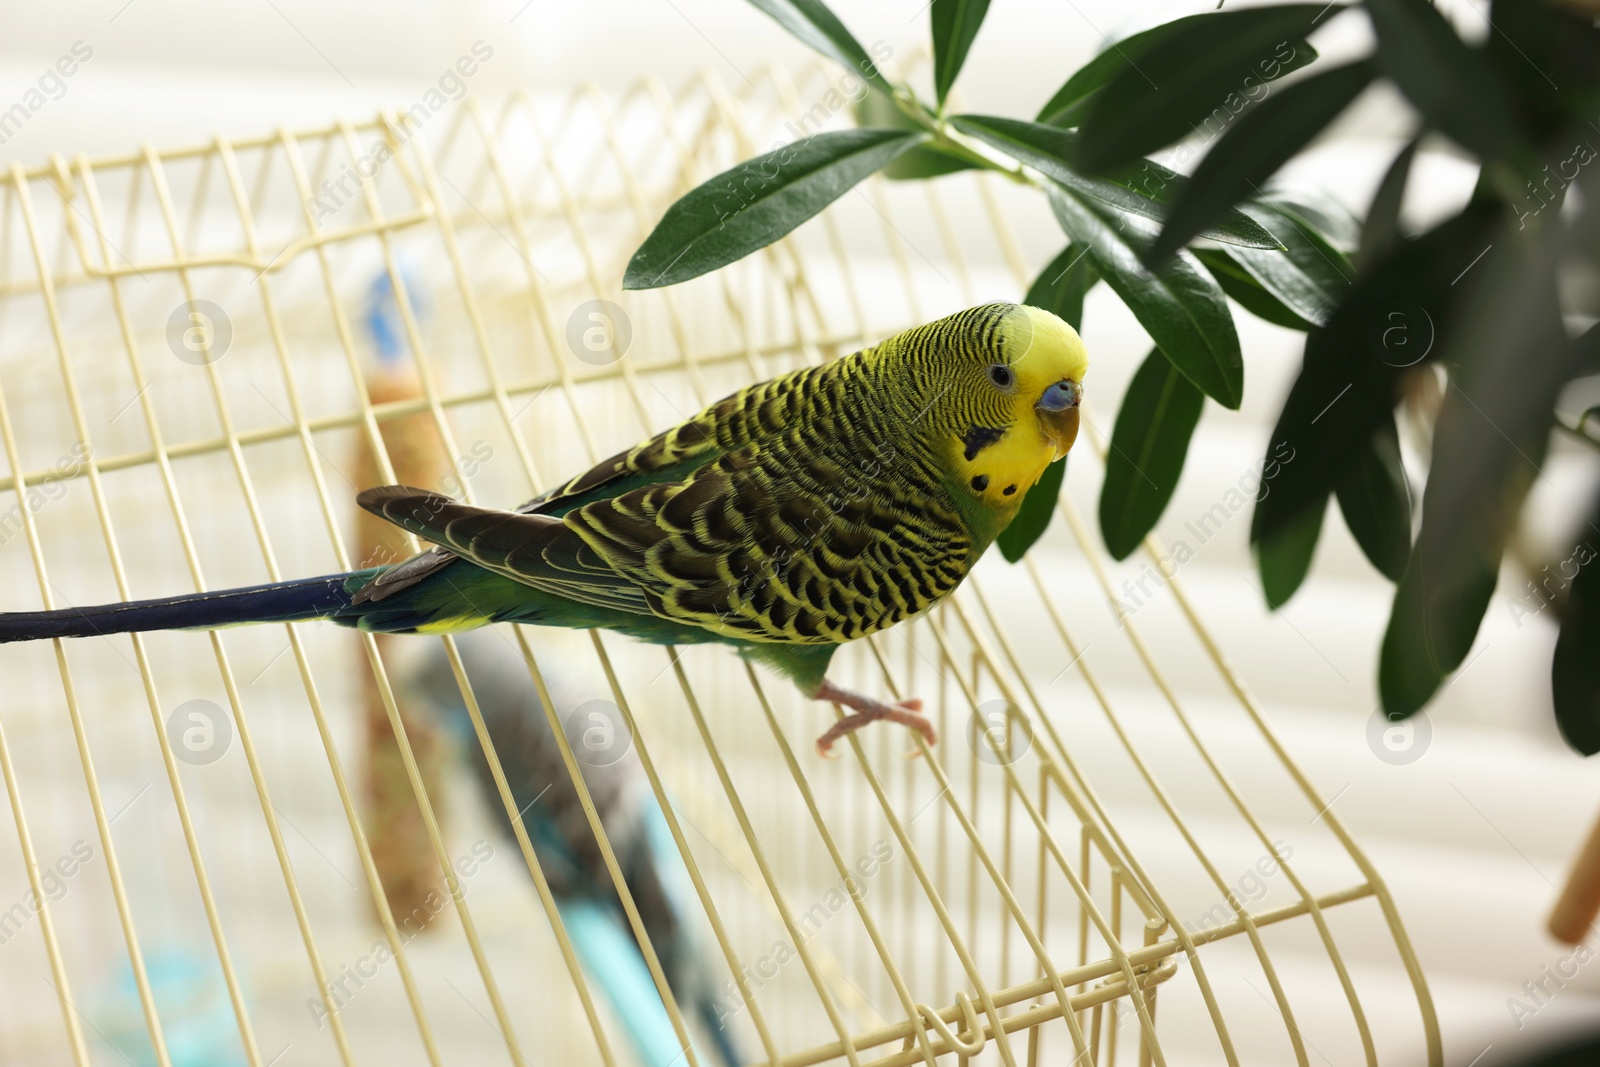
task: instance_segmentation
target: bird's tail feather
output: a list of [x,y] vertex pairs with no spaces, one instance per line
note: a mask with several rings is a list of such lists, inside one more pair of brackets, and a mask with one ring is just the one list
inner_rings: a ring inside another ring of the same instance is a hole
[[345,588],[352,576],[342,574],[214,592],[189,594],[159,599],[34,612],[0,613],[0,643],[58,638],[72,638],[167,629],[206,629],[245,623],[301,621],[335,616],[351,605],[352,593]]
[[630,1044],[644,1067],[670,1067],[684,1063],[682,1048],[636,942],[615,909],[605,903],[589,900],[562,901],[559,912],[589,978],[599,985],[624,1028]]
[[724,1019],[724,1012],[711,994],[707,992],[699,997],[697,1005],[703,1025],[715,1048],[720,1062],[725,1067],[740,1067],[745,1061],[734,1042]]

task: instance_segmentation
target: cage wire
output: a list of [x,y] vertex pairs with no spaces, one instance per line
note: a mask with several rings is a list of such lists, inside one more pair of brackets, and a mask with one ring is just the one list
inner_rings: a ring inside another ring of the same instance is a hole
[[[620,294],[622,266],[668,203],[703,179],[820,122],[845,125],[833,74],[768,69],[733,87],[707,73],[675,92],[651,80],[611,97],[594,88],[488,104],[474,95],[441,118],[384,112],[371,122],[9,169],[0,219],[0,568],[8,611],[70,606],[330,573],[354,567],[355,456],[392,478],[380,426],[418,413],[434,421],[449,457],[438,481],[473,502],[509,506],[748,382],[845,353],[958,307],[1022,293],[1031,274],[1018,228],[1051,225],[1038,204],[982,173],[898,186],[875,177],[790,238],[711,276],[668,290]],[[834,667],[846,685],[925,698],[942,739],[923,759],[904,759],[909,734],[885,725],[851,736],[842,761],[813,754],[827,711],[722,649],[645,647],[611,635],[500,627],[527,655],[551,716],[568,712],[546,681],[617,707],[687,868],[727,1025],[753,1061],[772,1064],[1063,1063],[1441,1062],[1439,1032],[1425,980],[1384,882],[1274,734],[1177,577],[1135,617],[1106,610],[1136,566],[1107,561],[1085,517],[1106,444],[1091,418],[1050,532],[1019,567],[989,557],[951,600],[920,620],[842,649]],[[520,820],[514,841],[458,786],[429,790],[407,745],[395,662],[446,638],[414,637],[386,645],[328,624],[293,624],[0,647],[0,763],[14,833],[0,859],[0,1059],[13,1063],[631,1063],[616,1017],[578,963]],[[422,924],[388,907],[363,821],[359,688],[377,683],[448,898]],[[420,394],[376,403],[368,396],[373,282],[393,294],[392,328]],[[578,308],[603,297],[623,309],[624,356],[596,361],[568,339]],[[217,758],[196,760],[175,711],[197,700],[216,710]],[[687,1064],[707,1063],[702,1032],[655,971]]]

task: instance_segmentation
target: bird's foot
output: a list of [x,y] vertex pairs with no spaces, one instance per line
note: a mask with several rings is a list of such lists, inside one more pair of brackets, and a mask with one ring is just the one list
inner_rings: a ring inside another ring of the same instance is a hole
[[894,722],[918,731],[930,746],[937,744],[937,733],[931,721],[921,711],[923,701],[913,698],[894,703],[889,703],[844,689],[825,679],[813,698],[832,702],[852,710],[852,714],[844,716],[816,740],[816,749],[823,758],[834,758],[832,748],[837,741],[874,721],[883,720]]

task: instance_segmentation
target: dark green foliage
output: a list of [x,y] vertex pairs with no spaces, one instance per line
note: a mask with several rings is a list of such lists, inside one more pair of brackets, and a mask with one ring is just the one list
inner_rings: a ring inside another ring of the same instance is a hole
[[930,12],[934,45],[935,93],[938,106],[942,111],[947,96],[965,61],[970,47],[980,28],[989,6],[988,0],[932,0]]
[[626,289],[643,289],[676,284],[715,270],[781,238],[903,151],[922,139],[924,135],[898,130],[866,129],[822,133],[745,162],[691,191],[673,205],[630,261],[622,283]]
[[[1141,160],[1124,171],[1104,179],[1083,177],[1075,172],[1070,162],[1078,139],[1074,132],[1014,119],[974,115],[954,117],[953,127],[1007,153],[1076,195],[1096,201],[1119,212],[1162,222],[1167,220],[1172,204],[1182,193],[1189,180],[1150,160]],[[1283,247],[1274,234],[1229,204],[1192,235],[1246,247],[1279,250]]]
[[1351,465],[1343,470],[1336,481],[1336,496],[1347,526],[1370,562],[1391,581],[1399,582],[1410,557],[1412,525],[1411,495],[1402,465],[1396,426],[1392,417],[1382,422]]
[[1225,133],[1213,151],[1207,154],[1177,198],[1164,229],[1150,251],[1151,262],[1159,263],[1207,229],[1220,214],[1234,210],[1233,205],[1250,197],[1318,132],[1347,107],[1375,78],[1375,65],[1365,60],[1316,74],[1282,90],[1245,112]]
[[1258,540],[1254,546],[1263,595],[1269,607],[1275,610],[1287,602],[1300,587],[1310,568],[1326,510],[1326,499],[1305,508],[1269,536]]
[[1566,599],[1560,614],[1561,627],[1552,662],[1552,692],[1557,722],[1565,740],[1585,756],[1600,752],[1600,653],[1600,566],[1595,565],[1600,542],[1600,513],[1592,510],[1587,530],[1571,556],[1557,564],[1557,580],[1567,582]]
[[1097,272],[1127,305],[1168,360],[1205,393],[1232,410],[1239,408],[1243,393],[1243,363],[1231,315],[1219,286],[1190,254],[1181,253],[1159,272],[1151,272],[1141,261],[1151,239],[1134,229],[1117,227],[1114,216],[1094,200],[1081,197],[1062,187],[1051,192],[1051,204],[1061,225],[1073,240],[1086,245]]
[[1109,80],[1088,109],[1081,126],[1085,139],[1078,161],[1089,174],[1120,170],[1146,155],[1221,120],[1225,122],[1255,98],[1255,88],[1272,81],[1315,54],[1304,40],[1322,21],[1338,14],[1338,5],[1306,4],[1231,9],[1192,17],[1180,31],[1161,34],[1130,53],[1127,65]]
[[1087,247],[1072,243],[1040,273],[1021,302],[1051,312],[1081,331],[1084,299],[1098,279],[1093,263],[1089,260]]
[[1099,520],[1107,548],[1117,560],[1133,552],[1151,530],[1171,499],[1182,471],[1187,449],[1203,406],[1204,395],[1170,364],[1158,348],[1151,351],[1131,381],[1113,430],[1099,506]]

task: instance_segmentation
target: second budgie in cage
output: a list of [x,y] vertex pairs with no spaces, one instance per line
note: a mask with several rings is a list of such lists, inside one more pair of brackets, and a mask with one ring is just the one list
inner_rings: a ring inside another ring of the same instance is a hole
[[94,1017],[93,1032],[118,1054],[109,1060],[139,1067],[245,1067],[247,1059],[221,967],[214,952],[169,944],[144,949],[143,972],[161,1022],[162,1055],[152,1043],[132,966],[125,960],[112,969],[106,989],[92,997],[86,1020]]
[[[458,638],[459,655],[509,788],[584,971],[601,990],[625,1028],[629,1042],[644,1067],[667,1067],[687,1061],[628,921],[519,648],[504,634],[481,630]],[[550,683],[559,709],[567,715],[566,733],[630,894],[686,1023],[698,1018],[720,1064],[733,1067],[741,1062],[716,994],[716,983],[693,919],[694,895],[658,804],[613,709],[601,722],[578,707],[563,708],[559,678]],[[401,691],[427,704],[457,738],[463,756],[472,766],[485,802],[508,837],[515,833],[445,652],[434,647],[413,666]]]
[[0,615],[0,642],[320,619],[381,633],[454,633],[496,621],[613,630],[660,645],[720,642],[790,678],[805,695],[852,710],[817,740],[822,753],[847,733],[879,718],[906,724],[934,743],[935,731],[917,699],[890,702],[842,688],[826,676],[837,648],[919,614],[951,594],[1017,513],[1028,490],[1075,441],[1087,351],[1073,327],[1048,312],[1021,305],[991,303],[912,329],[856,353],[742,389],[511,511],[477,507],[425,489],[395,486],[365,490],[359,504],[433,544],[404,562],[312,579],[139,602]]

